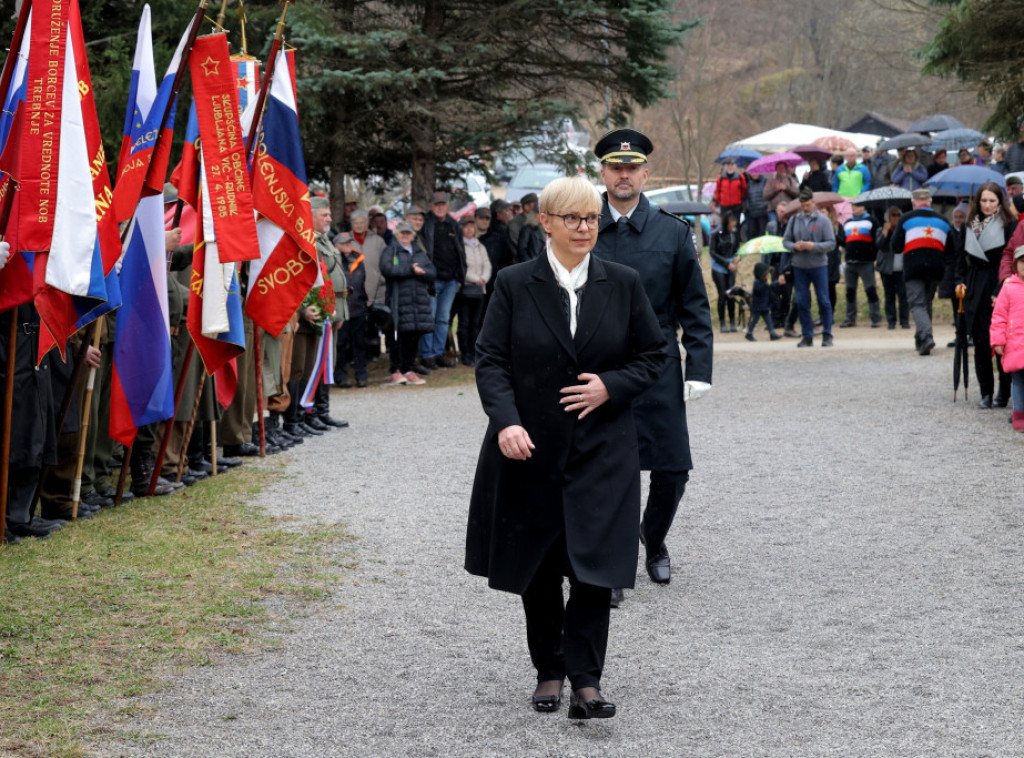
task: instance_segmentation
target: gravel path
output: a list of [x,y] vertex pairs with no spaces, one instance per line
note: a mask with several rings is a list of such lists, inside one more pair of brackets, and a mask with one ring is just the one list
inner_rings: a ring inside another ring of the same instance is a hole
[[837,336],[836,350],[795,350],[792,341],[751,345],[726,338],[717,354],[714,391],[690,408],[696,468],[669,542],[676,572],[670,587],[655,587],[639,567],[638,586],[613,615],[604,691],[621,708],[617,719],[580,725],[558,715],[537,715],[527,705],[533,682],[518,597],[491,591],[461,570],[464,523],[478,445],[486,423],[474,389],[392,388],[334,394],[333,407],[353,425],[306,445],[289,463],[289,474],[260,498],[271,513],[344,524],[357,536],[358,567],[345,575],[331,601],[314,606],[275,651],[188,671],[166,691],[143,700],[154,712],[126,726],[154,738],[97,748],[98,755],[221,758],[355,756],[1021,756],[1024,660],[1021,440],[1011,433],[1006,411],[979,411],[973,402],[951,404],[951,350],[920,358],[901,340],[859,329]]

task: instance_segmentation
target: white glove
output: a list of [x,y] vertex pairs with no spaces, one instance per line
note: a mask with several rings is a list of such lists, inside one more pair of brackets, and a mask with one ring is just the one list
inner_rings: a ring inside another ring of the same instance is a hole
[[709,392],[711,388],[711,384],[698,381],[684,381],[684,402],[689,402],[699,399]]
[[0,270],[2,270],[6,265],[9,259],[10,252],[10,247],[9,243],[5,242],[0,242]]

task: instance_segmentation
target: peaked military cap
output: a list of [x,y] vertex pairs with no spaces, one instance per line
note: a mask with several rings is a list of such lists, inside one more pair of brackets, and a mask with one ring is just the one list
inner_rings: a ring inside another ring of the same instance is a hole
[[601,163],[638,164],[646,163],[649,155],[653,153],[653,145],[648,137],[640,132],[632,129],[616,129],[605,134],[597,144],[594,151]]

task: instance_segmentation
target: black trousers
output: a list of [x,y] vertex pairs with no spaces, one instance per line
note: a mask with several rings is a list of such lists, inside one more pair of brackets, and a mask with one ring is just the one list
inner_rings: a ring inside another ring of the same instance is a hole
[[349,363],[353,364],[355,379],[367,380],[367,319],[366,314],[346,320],[338,330],[336,346],[336,356],[334,373],[336,382],[347,374],[347,367]]
[[[909,308],[906,296],[906,289],[902,270],[888,274],[881,274],[884,297],[884,309],[888,325],[894,326],[898,319],[901,326],[909,326]],[[954,297],[954,314],[956,310],[956,302]]]
[[689,471],[662,471],[652,470],[650,476],[650,488],[647,502],[641,522],[641,530],[648,554],[652,555],[660,551],[663,546],[688,481]]
[[[573,689],[588,687],[599,688],[606,654],[610,613],[610,588],[599,587],[581,582],[576,578],[568,561],[564,533],[553,545],[539,567],[522,597],[526,620],[527,638],[532,662],[537,671],[538,682],[568,678]],[[567,574],[570,584],[568,603],[563,596],[563,579]]]
[[393,353],[392,364],[398,371],[404,374],[411,371],[415,361],[422,332],[414,331],[399,331],[397,337]]
[[475,360],[475,345],[482,321],[483,307],[483,296],[461,296],[457,298],[458,306],[458,318],[459,322],[457,336],[463,363],[469,364]]
[[720,326],[724,327],[726,310],[728,311],[729,323],[731,326],[735,320],[735,302],[725,294],[732,287],[735,282],[735,272],[723,272],[712,271],[712,278],[717,291],[717,307]]
[[[1003,398],[1010,398],[1010,375],[1002,371],[1001,360],[997,357],[993,358],[989,331],[993,309],[990,303],[984,303],[975,315],[969,332],[974,344],[974,363],[979,392],[983,396],[991,396],[995,394]],[[993,367],[993,359],[998,367],[998,388],[995,381],[996,373]]]

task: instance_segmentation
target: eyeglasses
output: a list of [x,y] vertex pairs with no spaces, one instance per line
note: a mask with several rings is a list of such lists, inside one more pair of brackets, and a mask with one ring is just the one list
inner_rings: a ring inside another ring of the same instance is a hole
[[548,215],[561,218],[566,228],[571,231],[575,231],[579,229],[584,220],[591,229],[596,226],[600,218],[600,214],[596,213],[587,214],[582,216],[576,213],[560,214],[549,213]]

